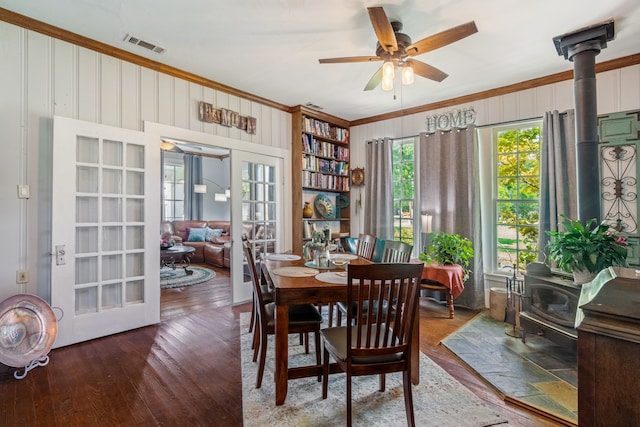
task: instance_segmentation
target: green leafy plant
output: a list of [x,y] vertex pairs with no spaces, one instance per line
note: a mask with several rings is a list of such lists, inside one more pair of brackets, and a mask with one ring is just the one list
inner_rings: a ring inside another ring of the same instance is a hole
[[597,273],[603,269],[613,265],[628,266],[627,259],[628,240],[616,230],[604,222],[596,226],[596,218],[590,219],[584,224],[578,220],[572,220],[563,215],[562,223],[563,231],[548,231],[547,233],[551,238],[548,244],[549,256],[556,263],[557,267],[567,272],[580,271],[587,271],[593,273]]
[[428,252],[424,252],[420,254],[420,260],[430,262],[435,262],[442,265],[455,264],[462,266],[464,273],[464,280],[467,280],[471,271],[469,268],[470,261],[474,256],[473,244],[469,239],[461,237],[459,234],[454,234],[441,232],[431,234],[431,244],[428,249]]

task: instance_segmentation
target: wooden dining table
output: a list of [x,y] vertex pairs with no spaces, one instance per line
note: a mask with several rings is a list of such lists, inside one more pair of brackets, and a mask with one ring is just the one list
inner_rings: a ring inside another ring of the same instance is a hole
[[[288,309],[290,304],[323,304],[334,303],[347,300],[347,284],[330,283],[317,279],[314,275],[294,277],[274,273],[285,267],[305,267],[304,259],[294,260],[271,260],[267,258],[261,264],[261,280],[273,289],[276,308],[275,313],[275,373],[276,405],[282,405],[286,399],[288,387],[288,380],[307,377],[316,377],[322,374],[322,365],[314,365],[288,368]],[[411,355],[412,371],[411,376],[413,384],[419,384],[419,320],[414,323]],[[348,262],[351,264],[372,264],[369,260],[359,257]],[[319,272],[338,271],[345,271],[345,267],[333,269],[320,269]],[[336,364],[331,364],[330,373],[340,372]],[[419,309],[416,305],[416,316],[419,316]]]

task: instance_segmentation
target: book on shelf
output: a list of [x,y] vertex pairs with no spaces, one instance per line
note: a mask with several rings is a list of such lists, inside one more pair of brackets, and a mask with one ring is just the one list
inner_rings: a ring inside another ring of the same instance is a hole
[[349,160],[349,148],[341,146],[325,141],[318,140],[309,134],[302,134],[302,144],[303,152],[320,156],[335,158],[341,160]]
[[349,181],[348,176],[329,175],[317,172],[306,170],[302,170],[302,186],[305,187],[317,189],[322,189],[334,191],[349,191]]
[[348,142],[349,136],[349,130],[347,129],[332,125],[326,122],[303,116],[302,119],[302,128],[304,132],[311,133],[324,137],[343,142]]
[[347,176],[349,168],[348,162],[320,158],[310,155],[302,157],[302,169],[324,173],[342,175]]

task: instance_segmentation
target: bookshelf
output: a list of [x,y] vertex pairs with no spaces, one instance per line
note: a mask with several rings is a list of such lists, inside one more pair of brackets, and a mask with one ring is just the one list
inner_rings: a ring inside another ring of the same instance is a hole
[[[304,241],[309,238],[311,227],[321,230],[327,226],[331,228],[332,238],[341,238],[350,236],[350,207],[343,205],[350,203],[350,162],[349,123],[345,120],[315,111],[299,105],[294,109],[292,117],[292,204],[293,208],[292,247],[294,252],[301,253]],[[329,200],[334,207],[332,215],[327,215],[327,210],[316,208],[316,200]],[[303,208],[306,201],[313,209],[312,218],[303,218]]]

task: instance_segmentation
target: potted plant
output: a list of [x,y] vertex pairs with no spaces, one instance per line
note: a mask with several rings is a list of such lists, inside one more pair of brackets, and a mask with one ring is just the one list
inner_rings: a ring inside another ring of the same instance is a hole
[[578,220],[572,220],[563,215],[562,225],[563,231],[548,231],[547,233],[551,238],[548,245],[550,259],[554,261],[557,267],[562,270],[573,274],[576,284],[582,284],[591,281],[598,272],[610,266],[628,266],[627,259],[628,240],[608,224],[603,222],[596,226],[596,218],[590,219],[584,224]]
[[442,265],[458,264],[463,268],[465,281],[469,278],[470,268],[469,270],[470,261],[474,256],[473,244],[469,239],[461,237],[459,234],[454,234],[441,232],[431,234],[431,244],[426,252],[420,254],[420,260],[430,262],[435,262]]

